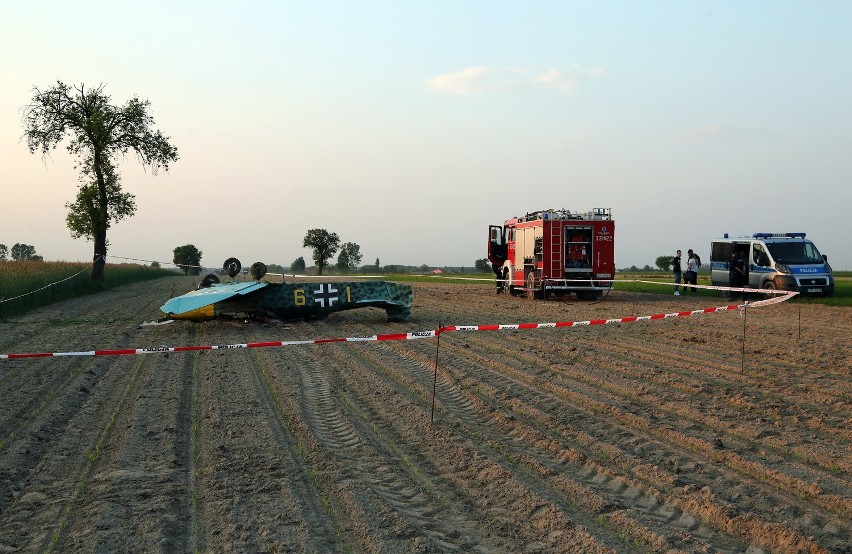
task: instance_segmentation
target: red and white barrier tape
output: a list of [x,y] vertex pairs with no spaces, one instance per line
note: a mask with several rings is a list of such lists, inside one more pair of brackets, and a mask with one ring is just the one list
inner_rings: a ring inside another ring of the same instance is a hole
[[[738,292],[755,293],[782,296],[794,296],[800,293],[795,291],[768,289],[759,289],[748,287],[733,287],[709,285],[702,285],[680,282],[676,286],[686,288],[696,288],[710,290],[716,290],[732,292]],[[634,280],[631,282],[652,284],[667,286],[675,286],[673,281],[666,282],[645,280]],[[632,281],[623,280],[619,280],[618,283],[628,283]],[[758,304],[756,302],[749,305]],[[784,298],[786,301],[788,298]]]
[[275,341],[220,345],[186,346],[84,351],[78,352],[0,354],[0,359],[14,359],[73,356],[112,356],[211,350],[223,350],[320,344],[346,342],[387,341],[410,340],[429,338],[434,338],[443,333],[459,331],[477,331],[518,330],[552,328],[562,328],[655,320],[737,310],[747,307],[756,307],[779,303],[793,297],[796,293],[789,293],[785,295],[755,302],[662,314],[582,321],[568,321],[549,323],[535,323],[480,325],[456,325],[444,326],[435,330],[354,337],[291,341]]
[[214,350],[225,350],[270,347],[276,347],[344,342],[380,341],[395,340],[410,340],[424,338],[432,338],[437,336],[438,331],[423,331],[421,332],[414,332],[356,337],[308,340],[296,341],[275,341],[220,345],[211,345],[143,348],[129,349],[101,350],[74,352],[11,354],[0,354],[0,359],[10,359],[73,356],[112,356],[193,351]]

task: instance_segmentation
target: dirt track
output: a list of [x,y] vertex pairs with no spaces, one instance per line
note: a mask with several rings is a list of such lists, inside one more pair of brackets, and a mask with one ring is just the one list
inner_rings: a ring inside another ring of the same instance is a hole
[[[355,343],[133,356],[0,360],[0,552],[647,552],[852,552],[852,346],[852,310],[788,303],[748,311],[743,371],[743,315],[731,312],[649,322],[564,329],[449,333],[441,336],[434,426],[429,426],[436,340]],[[127,287],[50,307],[0,324],[0,352],[47,352],[325,338],[435,329],[438,325],[569,321],[653,314],[726,304],[722,299],[699,302],[694,298],[612,293],[604,302],[538,301],[495,295],[490,285],[416,285],[412,320],[403,324],[385,323],[383,310],[367,309],[333,314],[321,322],[280,324],[184,323],[138,330],[140,321],[156,319],[163,301],[192,288],[192,278],[175,278]]]

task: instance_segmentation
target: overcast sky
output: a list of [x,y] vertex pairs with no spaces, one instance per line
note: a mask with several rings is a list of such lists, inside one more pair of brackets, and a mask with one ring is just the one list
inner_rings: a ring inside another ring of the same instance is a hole
[[168,173],[147,174],[132,157],[119,164],[123,187],[137,196],[138,214],[109,230],[110,256],[171,262],[174,247],[191,243],[203,251],[202,264],[218,267],[228,257],[286,265],[311,252],[300,245],[308,228],[324,228],[360,245],[364,263],[467,266],[486,256],[487,226],[533,210],[611,208],[616,224],[616,266],[652,264],[657,256],[692,247],[708,261],[710,240],[725,233],[805,231],[838,270],[852,270],[852,1],[579,2],[426,1],[294,2],[58,2],[0,2],[0,174],[2,178],[1,244],[29,243],[48,260],[90,260],[93,244],[69,236],[64,205],[75,198],[79,177],[63,144],[47,159],[29,153],[22,136],[21,108],[31,100],[33,86],[103,84],[117,106],[136,96],[150,101],[156,127],[170,137],[181,156]]

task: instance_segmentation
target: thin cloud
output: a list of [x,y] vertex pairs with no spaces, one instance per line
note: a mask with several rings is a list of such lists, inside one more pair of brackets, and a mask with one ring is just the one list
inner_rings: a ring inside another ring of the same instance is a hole
[[484,93],[505,90],[552,90],[565,93],[572,93],[579,89],[584,77],[597,77],[603,74],[603,69],[584,70],[577,64],[566,70],[550,69],[542,73],[522,68],[505,68],[471,67],[456,72],[438,76],[425,81],[430,88],[456,94]]
[[438,76],[426,81],[431,88],[457,94],[465,94],[478,91],[486,88],[487,78],[490,71],[487,67],[470,67],[457,72]]
[[555,69],[551,69],[546,73],[535,79],[535,83],[547,88],[570,93],[574,92],[579,86],[579,75],[559,71]]

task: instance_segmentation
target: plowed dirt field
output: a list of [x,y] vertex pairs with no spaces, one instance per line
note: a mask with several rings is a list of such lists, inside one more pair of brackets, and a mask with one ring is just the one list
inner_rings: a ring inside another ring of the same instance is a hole
[[[108,357],[48,358],[0,361],[0,552],[752,552],[852,552],[852,459],[851,310],[788,302],[741,312],[736,311],[636,323],[556,329],[444,333],[440,339],[348,343]],[[137,328],[142,321],[157,319],[164,300],[192,289],[198,279],[175,277],[121,288],[55,305],[0,324],[0,353],[53,352],[346,337],[436,329],[439,323],[456,325],[569,321],[656,314],[728,304],[723,298],[613,293],[601,302],[543,301],[495,295],[492,285],[415,284],[415,305],[408,323],[387,323],[382,310],[367,309],[338,313],[318,322],[261,323],[215,322]],[[438,355],[434,423],[430,423],[436,351]]]

